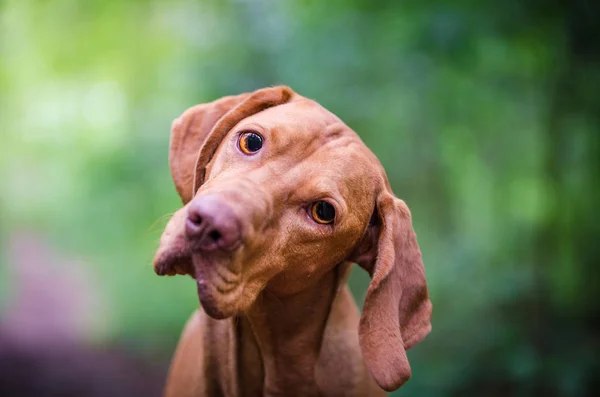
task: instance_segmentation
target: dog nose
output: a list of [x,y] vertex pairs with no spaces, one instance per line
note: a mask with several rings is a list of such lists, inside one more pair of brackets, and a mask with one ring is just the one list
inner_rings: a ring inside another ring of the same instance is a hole
[[204,252],[209,252],[219,250],[228,251],[230,252],[237,248],[241,242],[241,229],[239,221],[230,206],[225,203],[220,197],[213,195],[195,198],[189,205],[185,228],[188,239],[193,242],[193,246]]

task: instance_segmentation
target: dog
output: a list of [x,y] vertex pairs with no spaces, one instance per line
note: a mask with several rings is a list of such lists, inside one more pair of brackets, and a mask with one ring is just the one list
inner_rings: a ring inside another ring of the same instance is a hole
[[[284,86],[275,86],[194,106],[172,122],[169,162],[173,180],[184,206],[173,214],[163,232],[153,265],[157,275],[189,275],[195,279],[202,309],[193,314],[185,327],[171,364],[165,390],[165,396],[378,396],[400,388],[412,375],[405,351],[421,341],[430,331],[431,306],[421,254],[406,203],[394,196],[382,165],[355,132],[325,108]],[[372,276],[361,316],[346,283],[352,264],[356,263]]]

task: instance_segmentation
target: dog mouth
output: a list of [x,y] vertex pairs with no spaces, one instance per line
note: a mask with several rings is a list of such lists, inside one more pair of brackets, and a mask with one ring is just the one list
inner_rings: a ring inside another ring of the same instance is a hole
[[188,275],[196,280],[198,298],[203,309],[211,317],[218,319],[223,319],[236,314],[239,298],[241,294],[242,278],[241,271],[234,265],[238,262],[236,259],[239,249],[232,253],[214,252],[209,255],[192,249],[186,244],[185,246],[173,247],[157,254],[154,265],[156,273],[161,276]]
[[196,280],[198,297],[201,305],[209,316],[220,319],[236,314],[241,304],[241,297],[244,285],[241,268],[241,256],[246,247],[243,241],[236,247],[228,247],[214,249],[203,244],[199,244],[199,238],[190,238],[184,226],[188,216],[188,212],[185,206],[175,213],[165,228],[157,251],[154,260],[154,269],[157,274],[163,276],[188,275]]
[[223,319],[231,316],[236,313],[237,305],[241,290],[242,280],[241,273],[232,269],[233,262],[231,257],[226,258],[222,257],[208,257],[200,253],[192,254],[193,267],[195,271],[195,276],[198,296],[202,307],[208,315],[216,319]]
[[165,252],[161,251],[158,252],[154,261],[154,268],[157,275],[162,276],[189,275],[193,278],[195,278],[195,271],[190,254],[184,250],[177,249],[173,249]]

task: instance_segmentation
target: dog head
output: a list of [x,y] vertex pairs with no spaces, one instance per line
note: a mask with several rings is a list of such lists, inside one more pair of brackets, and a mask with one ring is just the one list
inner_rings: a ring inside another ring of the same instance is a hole
[[188,274],[196,279],[200,301],[207,314],[215,318],[224,318],[246,312],[265,288],[275,294],[294,294],[309,286],[341,263],[355,262],[369,272],[372,278],[367,294],[359,330],[361,348],[370,371],[381,387],[387,390],[396,389],[411,376],[405,350],[423,339],[430,329],[431,304],[429,300],[421,256],[411,224],[410,213],[404,202],[394,197],[381,164],[355,133],[338,118],[315,102],[298,95],[286,87],[272,87],[199,105],[189,109],[173,122],[169,158],[172,176],[184,206],[173,215],[164,232],[155,259],[155,270],[159,275]]

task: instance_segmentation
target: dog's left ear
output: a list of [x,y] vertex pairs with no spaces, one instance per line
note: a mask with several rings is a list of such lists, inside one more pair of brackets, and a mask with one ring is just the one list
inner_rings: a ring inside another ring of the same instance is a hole
[[210,162],[221,141],[230,129],[243,119],[270,107],[279,105],[288,102],[294,94],[290,88],[283,86],[275,86],[235,96],[227,96],[210,103],[197,105],[187,110],[172,123],[169,155],[171,174],[177,190],[184,204],[190,201],[204,180],[204,173],[206,165]]
[[422,340],[431,330],[430,320],[432,307],[429,299],[424,269],[420,251],[411,222],[411,214],[404,201],[397,199],[387,188],[379,194],[371,223],[351,260],[355,262],[368,271],[372,279],[368,288],[359,327],[359,340],[365,361],[372,375],[380,387],[388,391],[396,390],[410,378],[411,370],[405,351]]

